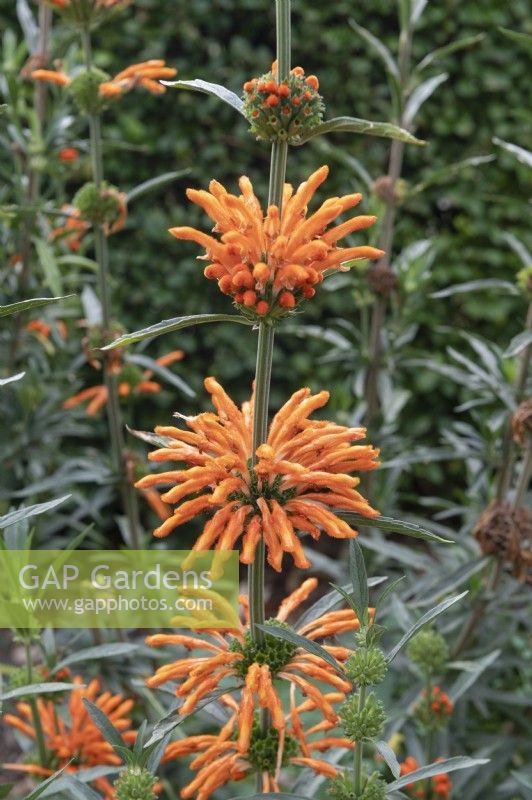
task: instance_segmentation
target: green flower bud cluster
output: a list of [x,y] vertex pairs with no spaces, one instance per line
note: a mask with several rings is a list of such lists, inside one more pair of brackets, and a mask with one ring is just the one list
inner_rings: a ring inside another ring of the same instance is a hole
[[370,686],[379,684],[383,681],[387,673],[387,662],[383,651],[378,648],[370,648],[357,650],[348,660],[346,664],[346,673],[349,679],[358,686]]
[[373,740],[381,737],[386,720],[386,715],[383,703],[372,692],[367,696],[361,709],[360,693],[355,693],[348,697],[340,708],[339,714],[342,726],[347,736],[351,739],[358,742],[366,740]]
[[378,772],[374,772],[365,780],[361,794],[357,795],[355,791],[351,778],[345,773],[340,774],[329,783],[328,794],[334,800],[385,800],[386,794],[386,783]]
[[137,366],[133,364],[125,364],[118,375],[118,383],[127,383],[130,387],[135,388],[144,380],[144,376],[142,370]]
[[[234,669],[244,680],[251,665],[256,662],[260,665],[267,664],[273,677],[285,667],[293,658],[297,650],[297,646],[287,641],[279,639],[269,634],[265,634],[263,641],[259,643],[254,642],[249,631],[245,636],[245,640],[243,644],[235,638],[230,646],[231,652],[239,652],[245,657],[234,664]],[[266,624],[289,630],[291,629],[289,625],[274,619],[269,619]]]
[[407,648],[407,654],[411,661],[418,666],[423,673],[430,675],[440,673],[444,670],[449,658],[449,648],[443,636],[437,632],[431,629],[427,629],[420,632],[412,639]]
[[91,67],[80,72],[75,76],[70,84],[69,89],[76,105],[81,112],[88,115],[98,114],[103,107],[105,101],[100,95],[100,85],[110,79],[109,75],[103,71],[95,67]]
[[156,795],[153,790],[158,779],[147,770],[137,766],[129,768],[121,773],[115,785],[115,795],[118,800],[156,800]]
[[107,184],[102,184],[100,188],[93,182],[88,182],[78,190],[73,201],[74,206],[79,210],[84,220],[96,225],[106,225],[111,226],[118,218],[120,211],[120,203],[118,190],[114,187]]
[[[276,771],[279,745],[279,734],[272,726],[266,734],[261,733],[260,721],[256,720],[253,726],[248,756],[248,760],[258,773],[265,771],[273,775]],[[291,757],[295,756],[298,751],[298,746],[296,741],[293,737],[287,736],[284,742],[282,765],[286,765]]]

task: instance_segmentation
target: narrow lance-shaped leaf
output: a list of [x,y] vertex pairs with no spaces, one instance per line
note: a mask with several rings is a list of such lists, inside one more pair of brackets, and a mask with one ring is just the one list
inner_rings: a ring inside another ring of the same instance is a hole
[[41,797],[46,790],[53,782],[57,781],[60,777],[65,771],[71,762],[69,762],[66,766],[57,771],[23,798],[23,800],[37,800],[37,798]]
[[157,363],[157,361],[141,354],[126,356],[126,362],[135,364],[149,370],[159,377],[165,380],[170,384],[181,390],[185,394],[189,397],[195,397],[196,393],[181,377],[167,368]]
[[387,785],[386,794],[389,795],[396,790],[404,787],[411,783],[428,778],[440,774],[449,773],[453,771],[481,766],[489,762],[489,759],[475,759],[467,757],[455,757],[440,761],[411,772]]
[[442,543],[449,544],[454,543],[450,540],[444,539],[414,523],[397,520],[389,517],[382,516],[369,518],[362,515],[350,512],[336,511],[334,512],[350,525],[363,526],[367,528],[376,528],[380,530],[402,534],[413,538],[417,538],[436,543]]
[[351,539],[349,542],[349,575],[353,588],[353,592],[352,597],[361,625],[367,625],[369,620],[369,593],[366,569],[362,550],[357,540]]
[[426,190],[430,186],[448,181],[465,170],[474,167],[489,163],[496,159],[496,155],[485,155],[473,156],[463,160],[429,172],[424,179],[408,190],[408,196],[412,196],[420,193]]
[[401,89],[399,68],[389,49],[375,36],[367,29],[357,23],[354,19],[350,19],[349,24],[369,45],[378,55],[384,64],[387,73],[394,102],[394,108],[398,111],[400,107],[401,97]]
[[292,631],[273,625],[269,625],[265,624],[256,626],[261,630],[267,634],[288,642],[304,649],[308,652],[324,660],[339,674],[343,677],[345,674],[336,660],[320,645]]
[[11,315],[51,304],[56,302],[74,297],[76,295],[70,294],[69,295],[46,298],[36,298],[28,299],[0,307],[0,317]]
[[519,294],[517,287],[512,283],[499,279],[479,279],[450,286],[429,295],[431,299],[440,299],[457,294],[468,293],[474,291],[479,291],[493,289],[501,290],[506,292],[511,295],[515,295]]
[[473,46],[481,42],[485,37],[484,32],[457,40],[434,50],[426,55],[416,66],[415,71],[419,72],[437,60],[459,51]]
[[2,387],[11,383],[17,382],[23,378],[25,374],[25,372],[21,372],[19,373],[6,378],[0,379],[0,387]]
[[468,594],[468,590],[458,595],[447,599],[424,614],[405,634],[390,652],[387,657],[388,662],[391,662],[397,654],[414,635],[425,625],[430,622],[457,602],[464,598]]
[[303,795],[288,793],[269,792],[267,793],[261,793],[250,795],[234,797],[230,800],[309,800],[308,796],[304,797]]
[[185,169],[181,170],[168,172],[150,179],[138,185],[129,191],[126,197],[128,204],[147,193],[165,186],[173,182],[186,175],[190,174],[191,170],[189,169]]
[[125,743],[120,733],[106,715],[99,707],[86,698],[83,698],[83,702],[92,719],[102,734],[106,741],[110,743],[115,748],[125,748]]
[[405,106],[403,117],[403,123],[409,125],[413,122],[419,110],[434,92],[436,88],[448,78],[448,73],[444,73],[432,77],[420,84],[411,94]]
[[522,352],[523,350],[532,345],[532,329],[530,330],[524,331],[512,339],[508,348],[503,354],[505,358],[510,358],[515,356]]
[[189,90],[204,93],[216,97],[229,105],[244,116],[244,104],[240,97],[233,92],[222,85],[217,84],[205,81],[201,79],[193,79],[195,80],[177,81],[160,81],[165,85],[172,88]]
[[495,136],[492,140],[495,144],[499,146],[509,153],[521,163],[532,168],[532,152],[512,143],[502,140]]
[[375,741],[375,747],[383,758],[393,774],[394,778],[399,778],[400,772],[400,766],[397,760],[395,753],[388,743],[384,741]]
[[116,643],[111,643],[83,649],[72,653],[57,663],[51,672],[57,672],[75,663],[79,663],[84,661],[95,660],[103,658],[114,658],[119,657],[123,658],[131,655],[138,650],[138,645],[125,642],[120,642]]
[[81,684],[77,684],[60,682],[43,682],[36,684],[30,684],[26,686],[17,688],[0,695],[0,701],[6,701],[25,697],[31,695],[35,695],[56,693],[81,688]]
[[391,123],[370,121],[362,119],[350,117],[337,117],[319,124],[313,128],[307,133],[301,136],[297,143],[298,146],[317,136],[333,133],[349,132],[398,140],[409,144],[422,145],[426,143],[422,140],[418,139],[405,129]]
[[25,507],[9,513],[0,517],[0,529],[6,528],[23,520],[46,512],[61,504],[71,497],[70,494],[48,502]]
[[252,321],[242,316],[223,314],[202,314],[174,318],[162,321],[156,324],[129,334],[125,334],[101,349],[105,351],[109,350],[152,338],[198,324],[202,324],[214,322],[228,322],[242,324],[250,326],[254,324]]
[[520,44],[524,45],[528,48],[532,48],[532,36],[524,32],[511,30],[501,26],[499,26],[499,31],[505,36]]

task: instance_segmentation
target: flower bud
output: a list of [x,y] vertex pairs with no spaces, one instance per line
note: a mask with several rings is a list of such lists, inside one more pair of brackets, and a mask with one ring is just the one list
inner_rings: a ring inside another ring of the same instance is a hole
[[115,785],[115,795],[117,800],[156,800],[156,795],[154,789],[157,779],[148,770],[135,766],[121,772],[119,777]]
[[99,187],[94,182],[89,182],[79,189],[74,198],[73,203],[80,213],[83,219],[95,225],[104,225],[114,230],[117,222],[123,212],[123,202],[120,193],[115,187],[103,184]]
[[244,85],[244,112],[251,125],[251,132],[260,139],[272,142],[277,141],[286,141],[290,144],[297,144],[303,134],[308,133],[322,121],[324,106],[319,90],[319,83],[317,77],[313,75],[306,77],[304,71],[299,67],[294,68],[285,80],[278,82],[275,63],[271,71],[260,77],[247,81]]
[[387,662],[383,652],[378,648],[372,648],[368,649],[361,649],[354,653],[348,660],[346,664],[346,671],[347,675],[352,682],[359,686],[366,686],[377,685],[383,681],[387,672]]
[[446,642],[443,636],[432,629],[428,629],[420,632],[412,639],[407,648],[407,654],[411,661],[417,665],[423,673],[430,674],[438,673],[443,671],[449,658],[449,650]]
[[96,67],[92,67],[77,74],[72,81],[69,87],[75,102],[80,111],[88,115],[96,114],[100,112],[104,102],[100,95],[100,85],[110,79],[109,75]]
[[339,712],[341,723],[347,736],[354,741],[359,741],[377,739],[381,736],[386,719],[386,716],[383,703],[371,692],[367,697],[363,708],[359,710],[360,698],[359,694],[352,694],[342,705]]

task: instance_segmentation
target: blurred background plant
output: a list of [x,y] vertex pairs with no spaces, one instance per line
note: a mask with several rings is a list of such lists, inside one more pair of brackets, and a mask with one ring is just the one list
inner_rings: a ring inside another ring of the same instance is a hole
[[[332,5],[293,3],[297,63],[318,74],[330,114],[401,122],[429,143],[401,154],[401,144],[365,137],[313,142],[290,161],[288,180],[295,184],[324,161],[331,165],[328,187],[336,194],[362,190],[363,212],[380,216],[372,244],[385,244],[388,255],[379,265],[330,278],[289,334],[277,337],[271,403],[275,409],[299,386],[331,387],[331,406],[340,422],[368,421],[371,441],[382,448],[384,467],[372,476],[372,500],[385,514],[422,522],[456,543],[453,548],[411,547],[373,530],[363,536],[372,571],[408,575],[386,610],[391,633],[410,627],[415,616],[454,589],[470,590],[469,599],[453,607],[440,626],[450,648],[445,691],[454,707],[432,755],[463,753],[492,759],[480,775],[464,772],[453,778],[453,797],[477,800],[489,789],[495,798],[531,798],[531,725],[523,713],[532,684],[526,604],[529,592],[532,526],[526,500],[530,477],[530,418],[523,403],[530,397],[530,258],[526,215],[532,158],[527,149],[527,76],[530,60],[528,3],[501,4],[491,0],[438,3],[339,3]],[[90,358],[91,334],[102,321],[91,234],[70,245],[68,238],[50,233],[69,224],[73,196],[92,177],[86,124],[62,89],[30,80],[35,68],[72,70],[83,58],[78,36],[44,3],[0,0],[2,47],[0,141],[0,245],[2,249],[0,306],[41,295],[75,295],[60,303],[3,318],[0,334],[1,379],[26,371],[23,379],[2,387],[0,513],[69,493],[70,498],[33,522],[24,519],[6,528],[9,542],[34,530],[36,546],[65,547],[76,534],[84,534],[84,547],[130,544],[129,530],[114,490],[105,417],[90,418],[82,404],[65,413],[63,403],[81,390],[103,383]],[[166,229],[183,221],[202,227],[201,212],[185,207],[185,186],[204,187],[213,175],[234,191],[237,175],[247,173],[264,198],[269,152],[245,136],[245,123],[215,99],[170,91],[160,98],[144,92],[106,113],[103,146],[107,181],[128,195],[128,221],[114,237],[109,285],[118,331],[139,329],[165,318],[206,310],[227,312],[227,300],[202,276],[193,245],[176,248]],[[269,68],[274,48],[274,24],[265,25],[262,0],[221,0],[167,5],[163,0],[140,0],[92,31],[95,65],[113,76],[131,62],[164,57],[185,80],[200,77],[228,85],[238,93],[245,80]],[[214,373],[236,400],[247,398],[254,359],[253,340],[223,326],[201,326],[124,351],[122,411],[129,425],[147,430],[170,416],[169,409],[189,413],[207,405],[202,376]],[[386,732],[402,759],[427,760],[414,711],[421,687],[412,683],[412,662],[402,653],[393,665],[384,700],[397,711]],[[312,561],[323,575],[339,583],[346,578],[333,549]],[[116,689],[138,683],[145,671],[137,660],[112,677]],[[141,506],[142,529],[149,532],[164,509]],[[156,359],[178,348],[186,357],[170,369]],[[139,393],[147,369],[162,391]],[[129,460],[132,478],[144,471],[138,451]],[[151,692],[146,703],[154,719],[163,709]],[[185,547],[196,532],[191,524],[178,543]]]

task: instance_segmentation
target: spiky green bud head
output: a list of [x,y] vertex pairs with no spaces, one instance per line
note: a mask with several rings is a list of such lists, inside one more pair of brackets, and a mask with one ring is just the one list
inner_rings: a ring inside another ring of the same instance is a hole
[[411,661],[419,667],[421,671],[430,675],[443,671],[449,658],[449,648],[443,636],[431,628],[421,631],[411,640],[407,647],[407,654]]
[[368,694],[363,708],[359,711],[359,693],[349,696],[340,708],[339,716],[346,735],[353,741],[373,740],[381,737],[386,720],[386,715],[383,703],[372,693]]
[[517,285],[519,289],[528,300],[532,302],[532,264],[521,269],[517,274]]
[[[249,749],[247,758],[258,773],[266,771],[270,774],[276,773],[277,763],[279,744],[279,735],[277,730],[271,727],[266,734],[262,734],[260,722],[257,718],[253,725]],[[290,758],[296,755],[298,751],[298,746],[296,740],[290,736],[285,737],[283,752],[282,767],[287,764]]]
[[109,80],[110,76],[103,71],[95,67],[91,67],[80,72],[76,75],[70,84],[69,89],[76,105],[81,112],[90,115],[98,114],[101,110],[104,104],[104,100],[100,97],[99,90],[101,84]]
[[250,131],[259,139],[271,142],[284,141],[290,144],[297,144],[303,135],[308,133],[323,121],[324,102],[318,91],[319,83],[315,75],[306,76],[300,67],[296,67],[285,80],[278,82],[277,72],[271,71],[244,84],[244,112],[251,125]]
[[120,203],[117,189],[104,183],[100,188],[93,182],[88,182],[78,190],[73,201],[74,206],[80,211],[83,219],[96,225],[112,225],[116,220],[120,212]]
[[118,375],[117,382],[119,383],[127,383],[130,387],[135,388],[144,380],[144,376],[142,370],[137,366],[133,364],[125,364]]
[[327,795],[335,800],[356,800],[356,796],[352,780],[347,773],[340,773],[328,783]]
[[154,791],[154,787],[158,779],[147,770],[137,766],[126,769],[121,773],[115,784],[115,795],[118,800],[156,800],[156,795]]
[[386,796],[386,790],[387,784],[378,772],[373,772],[367,779],[364,785],[362,793],[359,800],[385,800]]
[[384,679],[388,669],[385,654],[378,648],[372,648],[368,649],[360,649],[351,656],[346,663],[346,671],[347,675],[352,682],[359,686],[370,686],[380,684]]
[[[229,648],[231,652],[239,652],[245,657],[233,665],[235,670],[244,680],[250,667],[254,663],[261,665],[267,664],[273,677],[285,667],[293,658],[297,650],[297,646],[287,641],[279,639],[270,634],[265,634],[262,642],[258,643],[254,642],[250,632],[246,632],[243,644],[238,639],[234,639]],[[289,630],[292,630],[288,624],[274,619],[268,619],[266,624]]]

